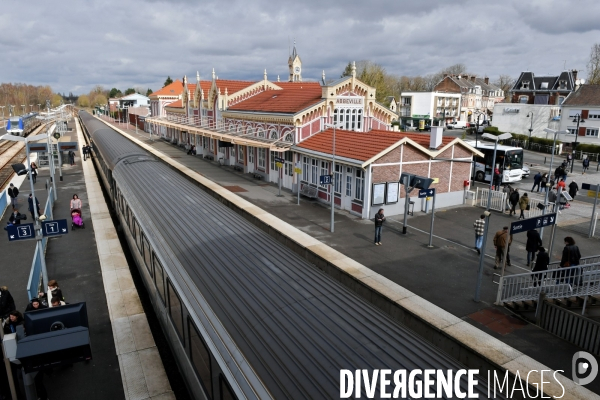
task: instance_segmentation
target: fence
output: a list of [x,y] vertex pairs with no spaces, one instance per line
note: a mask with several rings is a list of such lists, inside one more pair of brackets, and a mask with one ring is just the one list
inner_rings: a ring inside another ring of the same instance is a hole
[[[31,269],[27,285],[27,291],[30,300],[37,297],[42,283],[42,261],[39,255],[42,254],[45,258],[45,254],[47,243],[47,239],[45,236],[42,240],[37,242]],[[53,219],[53,211],[54,197],[53,188],[51,185],[48,194],[48,198],[44,210],[44,215],[51,220]],[[40,252],[39,246],[42,247]]]
[[538,317],[538,325],[543,329],[572,343],[586,351],[600,357],[600,323],[594,321],[576,314],[562,307],[543,301],[539,304]]
[[[530,150],[543,153],[552,154],[552,145],[543,144],[537,143],[532,142],[529,148]],[[517,147],[521,147],[527,149],[528,147],[527,140],[514,139],[509,139],[511,140],[504,141],[511,146]],[[559,155],[562,151],[562,144],[556,144],[554,147],[554,154]]]
[[519,301],[537,300],[542,290],[548,298],[564,298],[578,296],[582,297],[593,295],[600,295],[600,263],[594,263],[564,268],[555,269],[547,271],[534,272],[504,276],[500,279],[497,299],[497,303],[501,303]]
[[[504,212],[506,203],[506,193],[500,191],[496,191],[492,190],[491,193],[490,205],[490,209],[502,212]],[[487,208],[488,204],[489,188],[477,188],[475,196],[475,203],[481,207]]]

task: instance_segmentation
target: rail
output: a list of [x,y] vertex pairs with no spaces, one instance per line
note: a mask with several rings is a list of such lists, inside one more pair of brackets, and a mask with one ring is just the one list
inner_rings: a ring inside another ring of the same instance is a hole
[[[45,258],[45,253],[47,245],[47,239],[45,236],[41,241],[37,241],[27,286],[27,292],[30,300],[38,297],[38,294],[42,288],[42,261],[39,256],[41,253]],[[44,210],[44,215],[51,220],[53,219],[53,213],[54,197],[53,188],[51,185],[48,194],[48,198]],[[38,246],[42,246],[42,251],[40,252]]]
[[600,323],[576,314],[562,307],[550,303],[546,301],[542,301],[539,306],[537,324],[542,328],[561,338],[570,342],[588,352],[600,357]]
[[[596,255],[594,256],[583,257],[580,259],[579,266],[584,265],[600,263],[600,255]],[[560,262],[562,261],[555,261],[550,263],[549,262],[548,269],[551,269],[550,270],[559,268],[560,266]]]
[[525,273],[521,274],[509,275],[502,277],[499,283],[497,299],[498,304],[509,302],[538,300],[540,293],[544,292],[547,298],[551,298],[558,299],[578,296],[583,297],[593,295],[600,295],[600,263],[594,263],[592,264],[582,265],[545,271]]

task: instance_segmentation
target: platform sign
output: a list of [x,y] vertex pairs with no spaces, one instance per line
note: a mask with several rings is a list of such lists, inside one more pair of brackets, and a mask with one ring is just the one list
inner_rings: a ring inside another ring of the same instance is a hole
[[418,194],[418,198],[425,198],[435,196],[435,189],[433,188],[429,189],[423,189],[419,190]]
[[279,162],[276,162],[275,164],[277,168],[281,169],[283,167],[283,163]]
[[7,227],[9,241],[26,240],[35,239],[35,232],[33,223],[28,223],[30,224],[25,224],[10,226]]
[[300,174],[302,173],[302,169],[297,167],[295,167],[294,170],[295,173]]
[[510,234],[514,234],[523,232],[548,226],[556,225],[556,212],[532,218],[522,220],[511,223],[510,230]]
[[59,151],[70,150],[77,151],[78,149],[78,142],[59,142],[58,145]]
[[284,163],[285,161],[285,159],[278,157],[274,157],[275,162],[280,163]]
[[47,152],[48,150],[48,148],[47,143],[31,142],[32,143],[27,143],[27,145],[29,148],[29,152]]
[[332,184],[332,175],[323,175],[321,176],[320,177],[320,184],[323,185],[327,185]]
[[43,221],[42,224],[42,233],[44,237],[51,236],[63,235],[68,233],[68,224],[66,218],[61,220]]

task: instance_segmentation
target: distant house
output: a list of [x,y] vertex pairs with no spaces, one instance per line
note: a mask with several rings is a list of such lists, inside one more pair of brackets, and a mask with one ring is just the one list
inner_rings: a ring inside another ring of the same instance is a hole
[[435,86],[434,90],[438,92],[457,93],[462,94],[461,101],[460,121],[475,122],[479,114],[483,115],[483,119],[486,119],[493,114],[495,104],[504,101],[504,90],[489,82],[489,77],[479,78],[475,76],[459,75],[452,75],[444,74],[443,79]]
[[[600,122],[600,85],[583,85],[576,86],[576,90],[569,95],[562,105],[563,109],[560,130],[565,130],[570,133],[567,135],[561,135],[560,140],[567,142],[575,142],[575,135],[579,136],[576,141],[584,143],[591,143],[598,144],[599,140]],[[580,118],[579,129],[577,129],[577,114]]]
[[419,121],[424,120],[426,124],[437,125],[444,125],[455,120],[459,120],[461,109],[461,93],[432,92],[402,92],[399,103],[401,123],[405,128],[415,128],[419,126]]
[[397,112],[397,104],[396,100],[394,96],[387,96],[384,101],[383,104],[388,107],[391,111],[396,112]]
[[564,71],[559,75],[536,76],[533,72],[522,72],[510,91],[512,103],[551,105],[561,105],[566,98],[574,89],[576,85],[577,75],[577,69],[570,71]]
[[143,95],[136,93],[124,96],[118,99],[120,108],[128,107],[132,107],[149,106],[150,104],[150,99]]

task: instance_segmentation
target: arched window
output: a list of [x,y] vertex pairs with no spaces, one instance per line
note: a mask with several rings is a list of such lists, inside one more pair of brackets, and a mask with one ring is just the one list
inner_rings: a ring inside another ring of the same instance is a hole
[[272,129],[269,134],[270,139],[276,139],[274,140],[278,139],[278,134],[276,130],[274,129]]
[[263,129],[261,127],[258,131],[257,136],[261,138],[264,138],[265,137],[265,133]]
[[287,142],[293,143],[293,137],[292,133],[289,133],[285,136],[284,141]]

